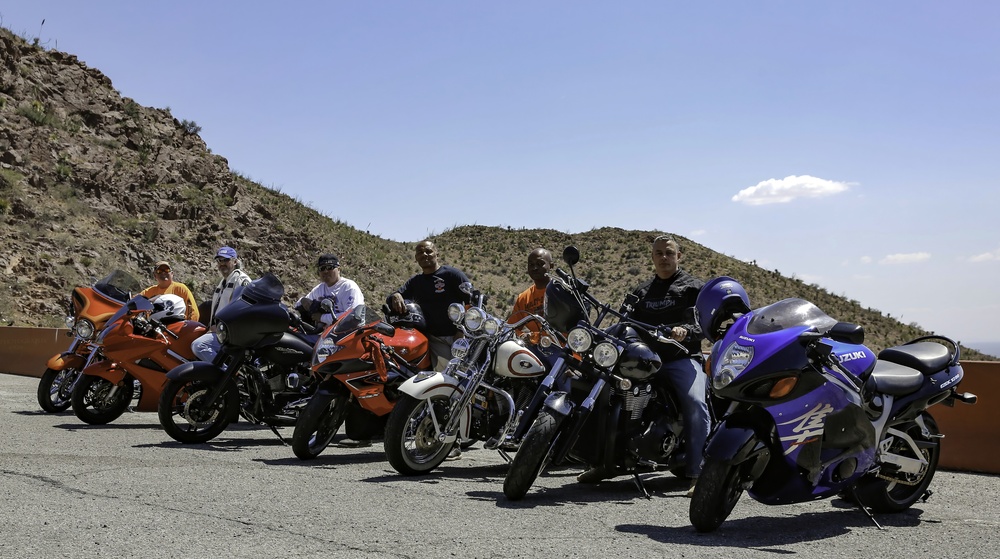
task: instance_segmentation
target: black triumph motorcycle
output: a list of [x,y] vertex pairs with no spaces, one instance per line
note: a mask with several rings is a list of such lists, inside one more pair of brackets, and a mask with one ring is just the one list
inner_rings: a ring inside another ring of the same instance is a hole
[[[684,468],[683,422],[677,398],[669,386],[652,378],[662,364],[661,353],[670,358],[690,355],[683,345],[665,336],[653,326],[629,319],[626,312],[614,310],[588,293],[588,283],[574,276],[573,267],[579,260],[579,250],[568,246],[562,255],[572,275],[558,269],[546,288],[545,319],[556,329],[568,333],[566,347],[557,349],[563,353],[526,410],[526,417],[537,413],[522,439],[515,433],[521,444],[505,477],[503,491],[508,500],[521,500],[540,474],[550,465],[574,461],[601,468],[612,476],[631,474],[639,490],[649,498],[639,474],[665,470],[681,476]],[[608,317],[617,317],[617,324],[602,328],[600,323]],[[596,319],[590,320],[591,308],[596,312]]]
[[268,273],[244,287],[234,300],[217,313],[216,333],[222,347],[212,363],[200,361],[183,364],[171,370],[159,402],[158,414],[161,425],[168,435],[181,443],[201,443],[213,439],[240,416],[251,423],[266,425],[283,441],[277,427],[294,426],[298,416],[316,389],[317,384],[310,372],[313,350],[320,331],[301,320],[298,314],[281,303],[285,288],[274,274]]

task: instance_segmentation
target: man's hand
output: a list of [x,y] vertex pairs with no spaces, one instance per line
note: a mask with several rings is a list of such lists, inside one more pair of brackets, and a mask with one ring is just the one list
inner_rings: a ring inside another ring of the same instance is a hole
[[686,338],[688,333],[686,329],[682,327],[676,326],[671,328],[671,338],[679,342],[682,341]]

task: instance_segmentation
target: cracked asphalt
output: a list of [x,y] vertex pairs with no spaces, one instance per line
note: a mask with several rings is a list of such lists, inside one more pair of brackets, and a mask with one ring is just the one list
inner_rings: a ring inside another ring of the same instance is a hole
[[881,531],[860,511],[837,499],[769,508],[744,497],[725,524],[714,534],[697,534],[687,520],[686,483],[668,475],[645,476],[652,499],[643,499],[627,477],[589,487],[574,483],[578,469],[557,470],[541,478],[523,502],[508,503],[501,493],[506,465],[497,453],[483,450],[480,444],[428,476],[409,478],[398,475],[384,459],[381,444],[365,449],[330,448],[314,461],[302,462],[268,429],[240,423],[206,445],[182,445],[171,440],[161,429],[154,413],[128,413],[107,426],[88,426],[69,413],[41,413],[34,397],[38,379],[0,374],[0,516],[0,558],[63,557],[71,558],[136,557],[178,558],[229,557],[333,558],[381,557],[773,557],[781,555],[833,558],[882,557],[1000,557],[1000,484],[997,476],[946,471],[936,473],[930,500],[898,515],[880,515]]

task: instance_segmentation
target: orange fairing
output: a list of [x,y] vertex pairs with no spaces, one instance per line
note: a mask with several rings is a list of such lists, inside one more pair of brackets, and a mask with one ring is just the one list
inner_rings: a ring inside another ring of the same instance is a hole
[[86,361],[85,357],[77,353],[70,353],[66,353],[58,354],[49,359],[47,363],[47,368],[57,371],[68,369],[78,369],[82,367]]
[[121,303],[105,296],[91,287],[80,287],[73,288],[72,299],[75,315],[78,320],[82,318],[89,320],[95,324],[97,331],[121,307]]

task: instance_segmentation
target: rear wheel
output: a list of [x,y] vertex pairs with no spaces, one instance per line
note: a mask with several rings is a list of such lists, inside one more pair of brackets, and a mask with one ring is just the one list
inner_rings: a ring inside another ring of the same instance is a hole
[[387,458],[394,469],[405,475],[420,475],[430,472],[443,462],[455,443],[443,443],[437,439],[438,428],[447,423],[451,400],[448,396],[434,396],[425,400],[420,400],[404,394],[396,403],[389,417],[386,428],[384,443]]
[[219,435],[239,412],[240,401],[235,383],[229,382],[222,393],[211,405],[207,405],[207,400],[216,387],[216,381],[181,379],[168,381],[161,395],[158,407],[158,417],[165,432],[172,438],[182,443],[201,443],[209,441]]
[[506,497],[510,500],[519,500],[523,498],[533,483],[551,460],[553,450],[559,439],[559,430],[563,420],[563,416],[556,417],[545,411],[541,411],[525,436],[509,468],[504,481],[503,490]]
[[693,494],[689,511],[689,517],[693,525],[698,532],[711,532],[718,528],[730,514],[742,495],[743,490],[740,484],[740,475],[741,465],[706,459]]
[[67,368],[60,370],[46,369],[39,381],[37,392],[38,403],[43,410],[50,413],[57,413],[67,410],[72,404],[72,395],[71,391],[73,382],[80,375],[80,370],[76,368]]
[[118,418],[126,411],[133,397],[134,386],[132,377],[126,375],[122,381],[116,384],[101,377],[90,375],[83,375],[71,394],[72,405],[75,415],[81,420],[88,424],[99,425],[108,423]]
[[886,472],[885,476],[893,479],[886,479],[869,475],[862,479],[856,486],[855,494],[860,503],[879,513],[897,513],[908,509],[925,494],[937,469],[940,453],[939,437],[940,432],[933,418],[925,412],[922,416],[928,431],[926,436],[916,421],[909,421],[894,428],[905,433],[917,444],[917,450],[913,448],[904,437],[895,436],[888,452],[912,460],[921,460],[925,462],[917,473],[911,474]]
[[345,419],[348,401],[346,396],[320,391],[312,396],[302,413],[297,419],[292,439],[292,449],[297,457],[304,460],[315,458],[329,445],[336,435]]

